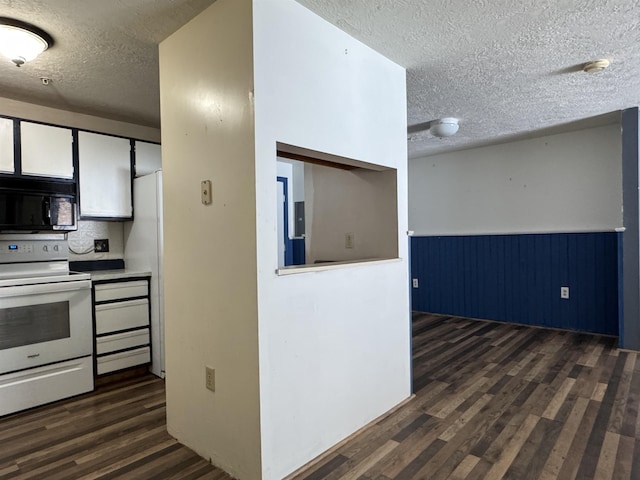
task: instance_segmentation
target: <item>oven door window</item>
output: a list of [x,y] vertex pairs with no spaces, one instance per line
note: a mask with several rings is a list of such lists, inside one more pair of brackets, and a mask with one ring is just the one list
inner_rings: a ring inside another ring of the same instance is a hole
[[0,350],[58,340],[71,337],[70,322],[69,301],[49,303],[0,309]]

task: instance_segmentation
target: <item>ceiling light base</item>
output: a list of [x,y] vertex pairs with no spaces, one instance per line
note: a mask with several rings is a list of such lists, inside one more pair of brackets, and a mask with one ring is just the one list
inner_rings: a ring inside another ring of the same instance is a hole
[[41,53],[49,48],[53,45],[53,40],[51,36],[39,28],[27,23],[17,20],[4,17],[0,17],[0,53],[11,61],[18,67],[22,65],[26,62],[34,59]]
[[435,136],[440,138],[452,136],[458,131],[459,127],[458,119],[450,117],[446,117],[436,120],[432,121],[430,127],[430,133]]
[[586,63],[583,67],[583,71],[587,73],[595,73],[600,72],[604,70],[610,66],[609,60],[605,59],[601,59],[593,61]]

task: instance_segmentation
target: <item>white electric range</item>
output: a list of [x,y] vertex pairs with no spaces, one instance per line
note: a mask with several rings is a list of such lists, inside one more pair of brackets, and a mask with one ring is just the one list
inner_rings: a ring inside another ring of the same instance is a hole
[[64,234],[0,235],[0,416],[93,390],[91,283],[90,274],[69,272],[67,239]]

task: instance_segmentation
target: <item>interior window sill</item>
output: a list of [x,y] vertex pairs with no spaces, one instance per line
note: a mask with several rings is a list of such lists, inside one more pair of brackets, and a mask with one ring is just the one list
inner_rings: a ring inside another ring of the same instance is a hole
[[374,265],[401,262],[401,258],[396,257],[394,258],[384,258],[362,259],[347,261],[322,263],[316,264],[298,265],[285,267],[276,269],[276,274],[280,276],[313,272],[318,272],[332,270],[355,267],[367,265]]

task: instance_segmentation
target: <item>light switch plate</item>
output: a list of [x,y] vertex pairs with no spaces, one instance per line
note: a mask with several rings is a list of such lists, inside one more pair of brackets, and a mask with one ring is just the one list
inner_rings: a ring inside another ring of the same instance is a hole
[[202,180],[201,183],[201,200],[203,205],[208,205],[212,203],[212,185],[210,180]]

